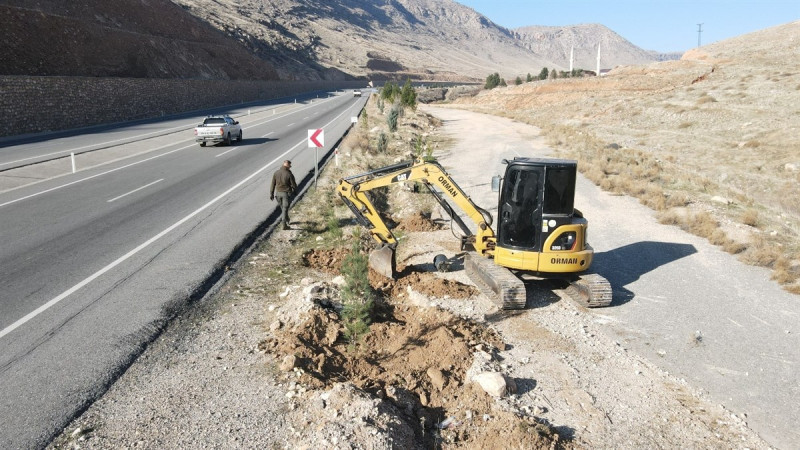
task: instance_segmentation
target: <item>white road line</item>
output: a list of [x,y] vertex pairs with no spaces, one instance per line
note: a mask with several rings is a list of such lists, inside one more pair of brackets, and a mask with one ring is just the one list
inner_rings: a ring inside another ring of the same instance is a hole
[[123,166],[104,172],[87,177],[42,191],[36,193],[3,203],[0,203],[0,208],[12,204],[47,193],[67,187],[81,182],[89,180],[111,173],[145,162],[183,150],[194,146],[192,145],[188,145],[165,153],[148,158]]
[[228,153],[237,149],[239,147],[237,146],[225,151],[225,152],[219,154],[214,157],[216,158],[222,156]]
[[[265,165],[204,205],[138,246],[80,282],[18,320],[0,332],[0,338],[10,333],[27,322],[82,288],[101,276],[111,270],[186,222],[210,207],[249,181],[299,147],[306,144],[306,138],[277,157],[271,162]],[[346,110],[334,118],[324,126],[329,126],[351,109],[347,108]]]
[[159,179],[159,180],[152,182],[148,184],[116,197],[109,200],[106,202],[110,203],[129,195],[156,184],[164,180],[165,179]]
[[268,136],[274,134],[274,130],[273,132],[270,132],[260,137],[265,138]]
[[81,150],[97,146],[103,146],[123,141],[130,140],[133,142],[141,139],[142,137],[158,133],[163,133],[168,134],[175,130],[186,128],[186,124],[181,126],[171,128],[164,130],[160,130],[131,137],[122,138],[105,142],[87,145],[66,150],[25,158],[14,161],[4,163],[0,163],[0,167],[30,160],[62,154],[67,154]]
[[291,124],[287,125],[287,129],[288,128],[294,125],[296,123],[289,123]]

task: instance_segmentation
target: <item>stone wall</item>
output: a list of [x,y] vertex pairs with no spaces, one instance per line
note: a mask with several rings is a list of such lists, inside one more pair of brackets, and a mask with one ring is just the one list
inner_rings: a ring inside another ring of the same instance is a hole
[[314,91],[363,87],[365,81],[244,81],[120,78],[0,76],[0,108],[3,118],[3,125],[0,129],[0,136],[17,135],[70,129],[149,118],[209,108],[291,96]]

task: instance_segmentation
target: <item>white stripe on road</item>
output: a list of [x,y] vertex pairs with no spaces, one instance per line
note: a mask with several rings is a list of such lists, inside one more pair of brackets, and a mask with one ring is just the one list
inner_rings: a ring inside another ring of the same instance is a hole
[[164,180],[163,179],[159,179],[159,180],[153,182],[133,190],[129,192],[119,196],[111,199],[106,202],[110,203],[113,202],[124,197],[134,193],[151,186],[160,182]]
[[273,132],[270,132],[260,137],[265,138],[268,136],[274,134],[274,130]]
[[[111,270],[172,231],[213,205],[249,181],[299,147],[306,144],[306,138],[276,158],[207,203],[169,227],[146,241],[127,253],[49,301],[34,310],[1,331],[0,330],[0,339],[40,314]],[[349,107],[324,126],[328,126],[349,111]]]
[[111,173],[145,162],[186,149],[194,145],[188,145],[165,153],[148,158],[126,165],[114,169],[77,180],[26,196],[0,204],[0,208],[12,204],[31,198],[60,189],[85,181],[89,180]]
[[239,147],[234,147],[226,151],[215,156],[215,158],[218,157],[222,156],[228,153],[237,149]]

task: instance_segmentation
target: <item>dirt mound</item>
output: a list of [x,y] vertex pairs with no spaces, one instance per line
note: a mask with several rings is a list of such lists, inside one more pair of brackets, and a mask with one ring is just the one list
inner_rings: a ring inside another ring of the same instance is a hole
[[[459,282],[437,277],[434,273],[422,271],[412,266],[399,267],[398,279],[392,280],[370,270],[369,275],[370,284],[375,290],[385,296],[396,297],[406,293],[409,287],[425,296],[440,298],[469,298],[477,294],[478,290],[473,286],[464,284]],[[330,274],[340,274],[343,261],[351,250],[344,248],[335,248],[333,249],[314,249],[307,252],[303,255],[303,265]],[[415,220],[412,223],[422,223]]]
[[429,214],[421,213],[421,212],[402,219],[401,220],[395,229],[410,232],[417,232],[436,231],[442,229],[442,225],[432,220]]
[[[393,411],[393,421],[399,420],[405,425],[388,427],[390,438],[393,430],[414,430],[414,446],[429,448],[445,445],[452,448],[551,448],[559,443],[558,436],[532,416],[521,418],[509,411],[498,409],[496,401],[468,379],[468,371],[473,364],[474,353],[493,354],[506,347],[499,336],[486,327],[460,318],[446,311],[432,308],[423,309],[400,303],[384,305],[381,319],[371,324],[370,331],[358,345],[349,345],[343,337],[343,327],[336,312],[321,308],[312,309],[306,319],[295,326],[280,330],[260,346],[281,357],[294,355],[298,384],[316,389],[331,389],[343,382],[351,383],[376,398],[374,407],[367,413],[367,421],[387,422],[386,411]],[[396,442],[407,441],[405,433]]]
[[340,274],[342,265],[345,258],[352,250],[343,248],[325,249],[315,249],[305,252],[302,256],[303,265],[329,274]]

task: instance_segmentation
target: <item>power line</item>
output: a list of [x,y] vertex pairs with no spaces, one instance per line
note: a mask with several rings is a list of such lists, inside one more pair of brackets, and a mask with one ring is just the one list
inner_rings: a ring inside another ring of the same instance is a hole
[[698,26],[698,42],[697,47],[699,48],[701,45],[701,39],[702,27],[703,23],[697,24]]

